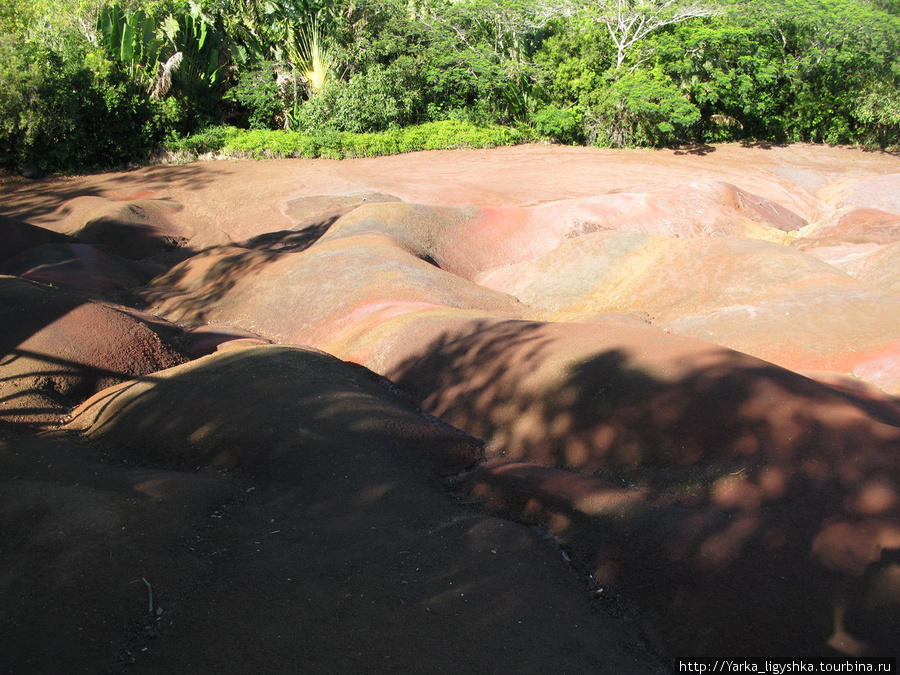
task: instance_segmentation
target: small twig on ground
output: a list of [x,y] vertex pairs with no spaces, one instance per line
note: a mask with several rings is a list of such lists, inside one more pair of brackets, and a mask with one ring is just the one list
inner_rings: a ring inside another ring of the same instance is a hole
[[148,599],[149,613],[152,614],[153,612],[153,592],[152,587],[150,583],[146,578],[142,578],[142,579],[146,586],[148,591]]

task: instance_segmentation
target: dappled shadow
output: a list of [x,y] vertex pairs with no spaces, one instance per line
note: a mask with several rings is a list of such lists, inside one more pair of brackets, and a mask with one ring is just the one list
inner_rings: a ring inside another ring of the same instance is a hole
[[[688,466],[711,459],[743,461],[757,457],[802,460],[807,452],[839,454],[856,446],[858,426],[871,436],[875,428],[900,423],[895,412],[866,404],[792,372],[742,354],[703,343],[666,336],[673,345],[687,345],[675,360],[683,375],[662,377],[633,357],[648,351],[640,342],[663,337],[664,333],[644,325],[566,325],[535,322],[484,320],[444,334],[387,373],[401,387],[415,393],[429,410],[481,436],[493,438],[496,447],[510,456],[533,459],[583,471],[619,469],[632,471],[662,463],[668,466]],[[589,339],[594,335],[616,335],[616,344],[626,345],[634,339],[634,349],[622,346],[604,350],[593,349]]]
[[638,500],[596,512],[573,505],[571,495],[538,488],[530,478],[516,477],[511,488],[490,472],[474,479],[498,500],[519,513],[530,511],[543,516],[581,565],[643,605],[677,654],[829,654],[833,648],[849,653],[890,653],[897,645],[885,639],[900,629],[900,595],[892,581],[900,571],[892,559],[900,549],[900,431],[895,411],[867,409],[852,397],[765,362],[712,346],[684,350],[670,361],[658,360],[652,350],[663,350],[639,331],[623,332],[616,347],[585,349],[585,344],[566,339],[567,332],[589,328],[487,320],[466,333],[448,332],[388,373],[399,386],[416,394],[426,409],[458,427],[489,439],[489,455],[531,461],[591,478],[600,477]]
[[7,260],[24,252],[31,248],[42,245],[63,244],[73,244],[78,242],[74,238],[35,226],[17,219],[0,216],[0,226],[3,235],[0,239],[0,262]]
[[[93,438],[120,444],[130,458],[182,467],[210,464],[290,481],[294,472],[302,472],[306,459],[297,447],[325,448],[345,444],[390,443],[397,453],[431,459],[434,465],[455,471],[470,465],[480,456],[480,446],[476,440],[437,421],[429,421],[415,413],[373,378],[370,382],[338,359],[323,353],[288,347],[262,346],[220,353],[205,360],[184,365],[157,380],[137,380],[98,394],[75,412],[73,424]],[[261,414],[247,419],[247,401],[254,401]],[[215,396],[196,396],[197,391],[217,392]]]
[[675,156],[690,155],[705,156],[716,151],[716,147],[705,143],[685,144],[674,150]]
[[593,578],[596,597],[602,601],[608,592],[636,603],[675,656],[728,654],[747,657],[762,653],[785,657],[875,654],[895,656],[898,617],[897,596],[890,586],[897,573],[897,548],[881,548],[863,540],[868,525],[854,522],[847,525],[848,548],[877,549],[878,559],[868,565],[862,577],[840,572],[823,564],[813,555],[836,515],[804,503],[804,486],[793,486],[781,499],[765,506],[720,506],[708,503],[690,506],[639,488],[596,486],[571,495],[552,485],[544,489],[532,476],[510,476],[480,469],[459,487],[482,497],[515,518],[537,523],[555,534],[579,570]]
[[21,280],[15,277],[0,277],[0,295],[3,299],[0,309],[0,316],[3,320],[0,332],[0,353],[5,355],[22,343],[28,338],[73,309],[90,301],[71,294],[57,295],[60,301],[54,311],[40,313],[32,311],[35,301],[39,302],[42,309],[47,310],[47,302],[40,302],[43,286],[35,282]]
[[[184,229],[171,223],[171,215],[180,209],[177,205],[163,200],[121,201],[90,196],[62,205],[54,213],[57,228],[69,231],[68,235],[0,215],[0,225],[7,235],[0,243],[0,262],[12,274],[35,277],[39,281],[94,293],[115,285],[125,277],[137,274],[144,282],[192,253]],[[74,222],[65,224],[67,218]]]
[[187,359],[181,350],[179,329],[156,318],[119,306],[93,301],[83,295],[59,291],[41,284],[13,277],[0,277],[0,401],[0,417],[14,424],[53,424],[72,407],[97,391],[117,382],[141,376],[182,362]]
[[[264,670],[285,670],[300,664],[305,672],[418,672],[424,664],[443,663],[454,672],[590,672],[653,672],[654,660],[628,627],[590,610],[580,581],[568,569],[554,544],[535,530],[465,510],[448,498],[432,475],[471,466],[479,451],[477,442],[424,418],[373,381],[379,378],[318,352],[272,346],[223,354],[102,393],[81,409],[72,427],[84,429],[92,447],[107,456],[104,463],[74,463],[71,472],[55,470],[62,453],[35,452],[21,473],[0,439],[0,463],[20,478],[14,497],[40,491],[30,510],[19,506],[25,499],[3,501],[11,482],[0,479],[0,515],[16,514],[15,540],[6,552],[18,565],[9,577],[31,595],[27,603],[17,596],[7,611],[17,620],[8,625],[11,664],[51,662],[97,672],[108,664],[128,617],[148,614],[144,575],[165,618],[152,624],[159,637],[151,644],[143,634],[125,643],[153,673],[210,668],[226,671],[240,656],[266,644],[256,660]],[[77,630],[55,619],[58,608],[66,607],[83,617],[99,617],[105,602],[113,602],[112,620],[88,625],[83,639],[96,648],[63,650]],[[53,612],[40,656],[27,654],[42,612]],[[51,575],[60,560],[66,562],[69,577],[54,584],[35,583]],[[53,527],[53,551],[35,544]],[[238,496],[222,506],[223,492]],[[209,611],[222,617],[211,625]],[[66,497],[72,513],[61,508]]]
[[0,204],[0,214],[28,221],[35,220],[40,221],[57,212],[61,204],[79,197],[91,196],[123,201],[146,198],[150,194],[170,188],[175,183],[182,189],[194,191],[208,188],[223,176],[233,173],[223,166],[217,166],[212,169],[202,164],[144,167],[119,172],[94,174],[73,178],[51,176],[35,180],[19,180],[14,177],[5,178],[0,184],[4,194]]
[[[76,308],[89,301],[73,295],[62,297],[54,306],[42,301],[42,312],[33,311],[35,302],[41,302],[40,284],[11,277],[0,278],[0,327],[0,421],[9,426],[32,425],[35,421],[56,422],[77,401],[68,399],[69,381],[84,366],[65,360],[19,348],[31,337]],[[97,382],[104,376],[99,372],[95,374]]]
[[155,279],[148,288],[135,294],[134,301],[143,308],[164,306],[166,315],[184,323],[203,324],[215,307],[239,282],[246,280],[286,255],[301,252],[313,245],[332,224],[332,218],[297,230],[286,230],[260,235],[238,245],[208,248]]
[[859,149],[864,153],[871,154],[875,153],[885,155],[890,155],[896,157],[900,157],[900,147],[896,146],[887,146],[879,148],[865,147]]
[[[194,588],[216,560],[197,541],[209,519],[208,511],[238,490],[231,480],[221,477],[143,469],[102,461],[91,447],[60,433],[12,433],[0,424],[0,522],[2,526],[3,556],[0,565],[0,594],[4,599],[0,617],[4,629],[3,672],[115,672],[152,637],[153,615],[159,608],[171,609],[171,601]],[[154,590],[153,614],[148,611],[148,590],[140,578],[146,574]],[[185,541],[191,541],[197,552],[185,556]]]
[[255,249],[229,245],[206,250],[154,280],[144,295],[144,305],[173,321],[194,325],[209,321],[247,327],[266,338],[321,347],[340,330],[364,331],[364,321],[384,319],[382,310],[404,312],[449,307],[497,313],[502,316],[521,316],[523,306],[510,296],[490,290],[442,270],[403,249],[387,236],[350,237],[325,242],[321,237],[330,220],[300,230],[284,230],[271,237],[251,239]]
[[[889,651],[898,626],[898,420],[894,410],[866,403],[760,361],[708,345],[670,353],[667,337],[648,328],[624,330],[616,340],[590,341],[610,328],[483,320],[416,348],[414,333],[379,339],[410,344],[411,357],[387,373],[432,413],[490,441],[491,456],[524,459],[585,480],[576,494],[524,472],[503,474],[488,468],[472,473],[466,485],[517,514],[535,518],[562,540],[575,563],[598,581],[638,601],[678,654],[787,655]],[[337,361],[269,348],[218,355],[215,367],[142,377],[101,392],[81,410],[75,424],[106,444],[114,458],[188,469],[239,471],[281,488],[298,502],[287,512],[291,523],[315,524],[356,543],[371,529],[379,506],[400,514],[426,512],[402,481],[430,476],[422,457],[445,474],[470,466],[479,453],[471,439],[443,435],[409,410],[399,411]],[[209,249],[163,275],[141,299],[189,323],[202,323],[235,286],[288,254],[302,252],[315,243],[335,220],[330,216],[309,227],[260,235],[238,245]],[[442,610],[455,622],[469,561],[451,569],[439,558],[416,591],[384,587],[380,600],[400,599],[423,611]],[[321,281],[334,273],[333,257],[302,284],[328,311],[358,283],[382,283],[369,265],[345,265],[331,298],[321,292]],[[366,579],[355,579],[350,589],[366,600],[341,601],[347,582],[309,554],[307,572],[332,574],[333,587],[321,602],[328,616],[355,617],[369,599]],[[503,632],[510,617],[528,614],[527,595],[507,593],[493,606],[481,604],[482,628]],[[6,335],[11,363],[45,356],[22,346],[32,330],[16,326]],[[453,547],[476,525],[475,519],[457,529],[432,521],[421,542],[449,532]],[[395,275],[395,285],[432,284],[430,275],[419,282],[375,248],[369,252]],[[254,602],[255,611],[232,620],[239,623],[265,612],[269,599],[249,591],[228,609]],[[44,360],[51,393],[70,363],[57,356]],[[123,373],[102,366],[88,373],[89,384],[77,397]],[[340,572],[366,568],[368,551],[357,551]],[[317,550],[337,559],[332,538],[322,536]],[[486,598],[491,586],[472,583],[463,590]],[[511,575],[523,572],[511,563],[497,568]],[[397,461],[389,476],[370,474]],[[298,610],[285,604],[282,616],[291,619]],[[345,319],[365,331],[358,314]],[[297,538],[297,556],[311,539]],[[368,546],[384,545],[369,533]],[[339,654],[343,644],[335,631],[334,644]],[[479,549],[489,561],[495,550]],[[40,315],[45,326],[57,317]],[[284,278],[271,282],[281,292]]]
[[103,196],[104,190],[96,184],[55,177],[36,180],[25,180],[5,179],[1,185],[3,192],[3,198],[0,202],[0,213],[8,217],[28,221],[41,219],[57,211],[61,203],[82,196]]
[[224,176],[231,176],[234,172],[221,163],[211,164],[195,163],[180,165],[158,165],[136,169],[113,176],[113,182],[117,185],[127,183],[132,183],[139,179],[138,187],[143,190],[156,190],[170,187],[173,183],[177,183],[179,188],[193,191],[205,189],[218,181]]
[[774,148],[783,148],[788,147],[788,143],[784,142],[780,143],[771,141],[761,140],[753,138],[745,138],[740,141],[741,146],[745,148],[749,148],[766,150],[770,150]]
[[63,227],[79,240],[102,248],[108,252],[136,260],[162,256],[171,251],[188,246],[188,238],[193,235],[193,228],[178,223],[175,216],[181,209],[180,205],[165,199],[147,199],[117,200],[109,198],[86,197],[71,200],[62,206],[54,215],[59,226]]
[[[0,357],[0,402],[0,421],[13,428],[24,428],[39,427],[62,422],[69,411],[95,393],[121,382],[132,380],[153,380],[150,376],[137,376],[132,372],[117,371],[48,354],[22,349],[6,349]],[[23,362],[23,367],[17,367],[19,360]],[[11,370],[15,372],[10,375],[5,374]]]
[[163,256],[177,249],[187,248],[187,238],[167,232],[153,225],[124,223],[114,218],[103,217],[92,220],[79,229],[77,236],[79,240],[88,243],[106,251],[134,260]]
[[131,288],[144,284],[164,270],[164,266],[146,262],[132,261],[104,253],[91,245],[76,243],[48,244],[32,246],[15,256],[0,262],[0,274],[11,275],[70,291],[84,293],[96,298],[107,299],[120,297]]
[[246,241],[239,246],[257,251],[270,252],[278,251],[283,252],[297,252],[305,250],[314,244],[340,216],[333,215],[305,226],[301,229],[289,229],[261,234]]

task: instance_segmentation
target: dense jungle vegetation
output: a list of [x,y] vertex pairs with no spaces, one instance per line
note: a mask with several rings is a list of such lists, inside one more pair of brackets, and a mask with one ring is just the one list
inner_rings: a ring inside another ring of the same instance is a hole
[[900,0],[341,0],[118,0],[4,0],[0,10],[0,164],[10,169],[30,165],[45,171],[97,169],[144,161],[161,147],[186,153],[225,149],[255,155],[348,156],[470,144],[495,145],[539,138],[612,147],[658,146],[732,141],[852,144],[883,148],[900,146]]

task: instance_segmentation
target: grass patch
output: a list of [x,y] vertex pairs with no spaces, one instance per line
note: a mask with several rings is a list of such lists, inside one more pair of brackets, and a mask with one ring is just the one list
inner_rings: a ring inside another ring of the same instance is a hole
[[325,158],[336,159],[384,156],[424,150],[470,148],[487,148],[515,145],[534,139],[519,130],[500,126],[480,127],[470,123],[455,121],[440,121],[376,133],[358,133],[325,131],[312,135],[307,135],[285,130],[244,130],[226,126],[211,127],[191,136],[166,143],[166,149],[173,153],[188,152],[198,155],[210,153],[228,157],[273,158]]

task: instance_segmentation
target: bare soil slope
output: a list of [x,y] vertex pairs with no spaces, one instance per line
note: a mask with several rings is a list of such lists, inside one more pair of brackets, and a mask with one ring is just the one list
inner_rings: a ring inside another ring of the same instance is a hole
[[0,606],[1,672],[601,673],[667,672],[676,656],[898,655],[900,627],[900,242],[897,157],[838,148],[720,146],[702,154],[529,146],[342,161],[210,162],[39,182],[0,178]]

